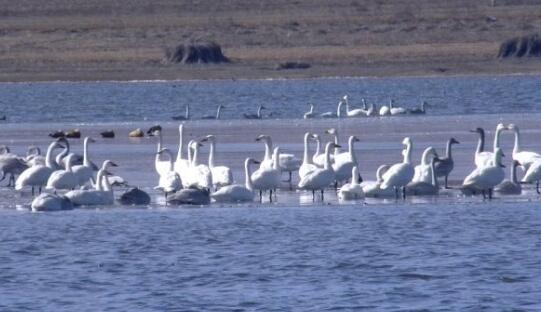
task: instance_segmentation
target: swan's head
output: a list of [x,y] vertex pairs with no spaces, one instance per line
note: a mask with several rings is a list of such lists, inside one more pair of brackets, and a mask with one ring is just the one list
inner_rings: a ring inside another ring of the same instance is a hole
[[259,109],[262,110],[266,109],[266,107],[262,105],[261,106],[260,104]]
[[360,142],[360,139],[355,136],[350,136],[349,140],[352,142]]
[[[27,150],[27,156],[34,155],[41,155],[41,149],[37,146],[31,145],[33,146],[29,146]],[[9,152],[9,147],[7,150],[8,154]],[[0,151],[2,148],[3,147],[0,147]],[[7,146],[3,146],[6,147],[7,149]],[[2,154],[1,152],[0,154]]]
[[507,127],[503,124],[503,123],[499,123],[496,128],[497,132],[498,131],[504,130],[509,128]]
[[514,131],[518,131],[518,127],[514,124],[512,123],[513,124],[509,124],[507,127],[507,129]]
[[425,153],[430,154],[431,154],[435,157],[438,157],[438,155],[435,148],[433,147],[428,147],[427,149],[426,147]]
[[199,147],[204,146],[198,141],[192,140],[188,143],[188,147],[191,149],[196,149],[194,148]]
[[69,142],[64,138],[59,138],[54,142],[52,144],[54,149],[55,148],[65,148],[69,147]]
[[402,142],[402,144],[408,146],[406,145],[411,145],[411,139],[409,137],[405,137]]
[[347,101],[348,99],[348,95],[344,95],[343,98],[344,101]]
[[103,168],[104,170],[108,168],[109,167],[117,167],[118,165],[112,161],[110,160],[105,160],[102,166],[102,170]]
[[517,167],[520,166],[520,164],[517,160],[513,160],[512,165],[515,169]]
[[337,130],[335,128],[331,128],[326,130],[325,129],[325,133],[332,135],[337,135]]
[[255,141],[263,141],[261,140],[265,141],[269,139],[271,137],[268,135],[258,135],[260,136],[256,137]]
[[451,138],[449,141],[450,144],[459,144],[461,143],[454,138]]
[[226,108],[224,105],[220,104],[218,106],[219,109],[223,109]]
[[151,136],[155,136],[160,134],[162,130],[162,127],[160,125],[156,125],[151,127],[147,130],[147,135]]
[[252,158],[246,158],[245,163],[246,165],[251,164],[260,164],[260,161],[258,161]]
[[91,137],[85,137],[85,142],[91,143],[95,143],[96,141]]
[[160,155],[164,153],[170,153],[170,150],[167,148],[163,148],[156,153],[159,155]]
[[207,135],[207,136],[201,139],[200,142],[208,142],[206,141],[214,142],[215,140],[215,136],[213,135]]
[[476,133],[484,135],[484,129],[479,127],[476,128],[469,131],[475,133]]

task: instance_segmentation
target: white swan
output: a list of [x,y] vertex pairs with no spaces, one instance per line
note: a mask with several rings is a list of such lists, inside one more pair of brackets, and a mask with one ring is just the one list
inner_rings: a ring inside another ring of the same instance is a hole
[[245,185],[238,184],[230,185],[223,187],[217,191],[210,195],[217,202],[244,202],[253,201],[255,195],[254,190],[253,184],[251,179],[250,164],[256,164],[260,162],[258,162],[250,158],[247,158],[244,163],[245,167]]
[[102,205],[110,205],[114,204],[114,193],[112,188],[106,176],[108,173],[108,168],[118,166],[110,160],[104,161],[100,170],[98,170],[95,188],[88,190],[73,190],[66,193],[65,195],[74,205],[79,206]]
[[41,193],[41,187],[45,186],[50,176],[54,170],[53,167],[52,153],[55,148],[64,148],[58,141],[53,141],[49,146],[47,150],[46,157],[46,165],[37,165],[29,168],[22,172],[17,179],[15,185],[15,190],[22,190],[23,187],[28,186],[32,186],[32,195],[34,195],[34,188],[37,187],[39,188],[39,192]]
[[391,188],[383,189],[381,188],[381,184],[383,181],[382,175],[390,168],[390,165],[386,164],[379,166],[376,172],[376,181],[365,181],[360,184],[366,197],[386,197],[395,196],[395,190]]
[[262,119],[263,117],[261,113],[262,110],[267,108],[263,107],[265,106],[259,105],[258,109],[256,114],[252,114],[244,113],[243,115],[245,119]]
[[339,146],[334,148],[333,156],[332,161],[333,163],[337,155],[341,153],[340,148],[338,148],[341,146],[339,142],[339,137],[338,130],[335,128],[332,128],[328,129],[324,132],[326,133],[333,136],[335,145],[335,146]]
[[[303,162],[293,154],[287,153],[280,153],[278,156],[278,166],[281,171],[289,173],[289,183],[291,180],[293,171],[298,171],[302,163]],[[272,168],[274,164],[275,159],[272,153],[273,149],[273,145],[271,137],[268,135],[259,135],[256,139],[256,141],[263,141],[265,145],[265,153],[264,158],[261,162],[260,168]]]
[[212,181],[213,187],[217,188],[229,185],[233,183],[233,176],[232,172],[230,168],[226,166],[215,166],[214,161],[215,157],[216,139],[214,135],[207,135],[201,142],[208,141],[210,142],[210,148],[208,162],[208,166],[211,171]]
[[342,107],[344,103],[341,101],[338,102],[336,112],[327,112],[320,114],[320,117],[323,118],[341,118],[342,116]]
[[29,167],[29,165],[24,158],[20,157],[16,154],[10,153],[8,146],[1,146],[4,153],[0,154],[0,173],[3,175],[0,181],[4,180],[6,174],[9,174],[9,181],[7,186],[15,186],[15,176],[19,175]]
[[480,128],[475,129],[474,132],[478,132],[480,136],[478,145],[476,150],[475,157],[475,163],[477,167],[487,166],[493,161],[494,157],[494,153],[500,144],[500,138],[502,130],[509,129],[501,123],[499,123],[496,128],[493,144],[493,152],[487,151],[482,151],[483,145],[482,140],[484,140],[484,131],[479,131]]
[[383,105],[380,107],[379,112],[379,116],[387,116],[391,115],[390,110],[390,108],[392,101],[391,99],[389,106]]
[[304,136],[304,146],[303,157],[303,161],[299,169],[299,178],[301,179],[308,173],[318,168],[313,162],[311,158],[310,159],[309,144],[309,140],[312,136],[311,132],[306,132]]
[[420,181],[413,181],[409,183],[406,187],[406,193],[409,195],[437,195],[439,191],[439,187],[437,179],[435,172],[435,164],[437,159],[435,157],[431,159],[430,164],[431,169],[430,172],[430,178],[431,178],[430,182]]
[[169,160],[164,161],[159,159],[161,154],[159,153],[162,149],[163,148],[163,144],[162,127],[158,125],[150,128],[146,133],[150,136],[157,136],[158,140],[157,149],[155,157],[155,166],[156,172],[160,175],[167,173],[169,170]]
[[528,170],[529,166],[534,162],[540,159],[541,155],[537,153],[529,151],[523,151],[521,148],[521,139],[519,129],[515,124],[509,124],[507,128],[512,131],[514,131],[515,136],[513,152],[512,154],[513,160],[516,160],[521,166],[524,170]]
[[414,169],[411,163],[411,153],[412,143],[410,138],[406,137],[401,144],[405,145],[405,150],[402,151],[403,157],[403,162],[392,165],[382,177],[383,179],[381,186],[382,189],[393,188],[395,191],[396,197],[398,197],[398,191],[401,187],[404,199],[406,195],[405,191],[405,187],[412,179],[414,175]]
[[370,111],[365,108],[366,109],[361,109],[359,108],[350,110],[349,105],[348,96],[344,94],[343,98],[345,102],[346,108],[346,115],[349,117],[367,117],[371,115],[371,111]]
[[184,139],[183,133],[184,128],[184,124],[180,124],[178,129],[179,131],[179,143],[176,160],[175,159],[174,166],[174,171],[177,172],[182,178],[182,174],[187,170],[189,166],[189,162],[187,158],[183,158],[182,153],[183,155],[184,143],[183,145]]
[[180,178],[178,174],[174,171],[173,154],[167,148],[163,148],[157,153],[167,155],[169,159],[169,170],[166,172],[161,174],[159,179],[158,186],[154,187],[154,189],[160,190],[164,192],[166,199],[168,194],[173,193],[182,188],[182,183]]
[[463,189],[473,189],[482,192],[484,198],[486,196],[486,192],[488,192],[488,197],[492,199],[492,191],[494,187],[503,181],[505,174],[503,167],[504,167],[501,163],[501,159],[503,155],[501,148],[497,148],[495,154],[494,152],[493,161],[489,165],[482,167],[478,167],[474,170],[464,179],[463,184]]
[[58,170],[53,172],[48,179],[46,186],[46,189],[50,190],[54,190],[56,193],[56,190],[70,190],[74,188],[79,185],[79,181],[77,177],[72,170],[72,165],[73,159],[75,155],[70,153],[67,157],[67,162],[65,170]]
[[338,198],[341,200],[354,200],[359,199],[364,197],[364,193],[362,188],[359,182],[359,172],[357,166],[352,167],[351,182],[344,185],[339,189],[338,194]]
[[[319,167],[323,167],[324,165],[325,159],[325,155],[321,151],[321,137],[317,134],[313,134],[313,137],[316,142],[316,149],[312,158],[313,163],[317,166]],[[330,154],[331,163],[334,163],[334,154]]]
[[73,174],[77,177],[78,181],[78,185],[85,185],[88,181],[93,180],[94,176],[94,169],[91,164],[89,160],[88,153],[88,144],[96,141],[90,137],[85,137],[84,141],[83,150],[83,165],[77,165],[72,167]]
[[406,109],[402,107],[395,107],[392,99],[391,98],[389,105],[390,114],[393,115],[399,115],[406,114],[408,113],[407,109]]
[[[273,191],[277,189],[280,185],[281,179],[281,171],[278,165],[278,162],[273,162],[273,166],[271,168],[265,167],[261,167],[252,174],[251,177],[253,184],[254,190],[259,190],[260,196],[260,200],[262,200],[262,192],[269,190],[270,192],[269,198],[272,203],[272,195]],[[279,147],[275,147],[273,154],[273,158],[278,160],[279,154]]]
[[[522,193],[522,185],[518,182],[516,174],[516,169],[519,164],[517,161],[513,160],[510,170],[510,179],[503,181],[494,188],[494,191],[503,194],[507,195],[520,194]],[[539,172],[538,174],[541,173],[541,161],[538,168]],[[526,176],[529,174],[525,174],[527,175],[523,178],[527,180]],[[535,166],[533,164],[530,169]]]
[[217,108],[216,114],[215,115],[211,115],[203,116],[202,119],[206,119],[207,120],[212,119],[219,120],[221,116],[221,110],[225,108],[226,107],[221,104],[219,104]]
[[310,110],[303,115],[303,119],[311,119],[315,117],[316,115],[314,111],[314,105],[310,104]]
[[352,168],[358,166],[356,155],[354,149],[354,143],[361,141],[355,136],[350,136],[348,140],[348,150],[349,151],[335,155],[334,162],[332,166],[335,173],[335,179],[337,183],[339,183],[349,179],[351,175]]
[[31,209],[34,211],[52,211],[69,210],[73,209],[73,205],[71,201],[67,197],[54,194],[44,193],[34,198],[31,204]]
[[29,146],[28,149],[26,159],[26,163],[29,167],[34,166],[39,164],[41,165],[45,165],[45,157],[41,154],[41,150],[39,147],[35,146]]
[[538,194],[541,194],[540,190],[539,189],[539,182],[541,179],[541,158],[532,162],[528,168],[521,181],[521,183],[536,183],[536,190]]
[[429,156],[438,157],[436,150],[432,147],[427,147],[423,152],[421,160],[421,163],[414,168],[415,172],[413,177],[412,182],[422,182],[429,183],[431,182],[432,170],[431,161],[429,160]]
[[212,186],[212,174],[210,169],[207,165],[199,164],[198,156],[199,152],[199,147],[202,146],[200,142],[192,140],[188,145],[190,166],[188,168],[185,173],[180,176],[181,177],[184,188],[205,188],[210,189]]
[[319,168],[314,170],[310,172],[301,179],[298,185],[299,188],[305,190],[312,190],[313,199],[315,199],[315,191],[321,191],[321,199],[323,200],[324,193],[324,189],[333,183],[335,179],[335,174],[331,164],[330,159],[331,148],[337,147],[337,144],[330,142],[326,144],[325,151],[325,163],[323,168]]

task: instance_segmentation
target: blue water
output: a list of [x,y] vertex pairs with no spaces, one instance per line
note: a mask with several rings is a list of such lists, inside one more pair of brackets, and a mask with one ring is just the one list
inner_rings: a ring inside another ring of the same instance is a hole
[[35,311],[245,311],[398,311],[423,309],[427,311],[517,311],[541,309],[539,281],[541,277],[541,213],[537,204],[514,204],[501,202],[496,204],[447,205],[375,206],[248,208],[227,209],[81,210],[57,214],[30,214],[18,212],[3,215],[0,219],[1,237],[0,260],[0,310]]
[[301,118],[309,108],[308,103],[315,104],[317,112],[336,111],[336,103],[347,93],[353,106],[360,106],[362,98],[378,105],[387,104],[391,98],[395,100],[395,104],[406,107],[418,107],[422,99],[429,103],[428,111],[433,115],[478,114],[529,112],[541,103],[541,76],[501,76],[497,77],[481,76],[474,77],[355,79],[270,80],[204,81],[116,83],[112,82],[86,83],[34,83],[0,84],[0,113],[7,115],[10,122],[91,122],[157,120],[170,120],[172,116],[183,115],[185,105],[190,104],[194,120],[206,115],[213,115],[218,104],[226,105],[222,115],[224,119],[238,119],[245,113],[254,113],[260,104],[267,108],[266,115],[272,118]]
[[[524,148],[540,151],[539,104],[541,100],[541,76],[285,80],[104,83],[64,83],[0,84],[0,115],[8,116],[0,136],[0,144],[9,144],[16,153],[22,154],[30,143],[45,147],[49,142],[48,131],[79,125],[84,134],[98,138],[101,130],[111,127],[118,131],[115,140],[99,139],[89,150],[96,164],[110,158],[120,165],[113,171],[152,194],[152,203],[148,207],[128,208],[119,205],[54,213],[31,213],[28,208],[32,198],[28,193],[22,195],[4,187],[0,188],[0,311],[422,311],[541,311],[541,222],[540,197],[529,187],[523,196],[499,197],[492,201],[463,197],[454,189],[434,198],[413,197],[407,200],[374,199],[343,205],[330,190],[325,202],[312,203],[310,195],[280,189],[277,204],[251,204],[239,206],[165,207],[162,194],[152,189],[158,183],[153,164],[156,139],[130,140],[126,132],[137,127],[147,127],[159,120],[164,126],[164,144],[175,151],[178,141],[177,122],[163,123],[175,115],[183,114],[185,103],[190,103],[194,119],[213,113],[217,104],[225,104],[224,119],[238,119],[243,112],[254,112],[258,105],[264,104],[276,119],[300,118],[312,102],[319,112],[334,110],[337,101],[346,92],[355,106],[363,96],[370,102],[387,103],[392,96],[400,106],[415,107],[422,99],[430,103],[427,116],[406,118],[373,118],[369,120],[283,121],[218,122],[200,121],[186,123],[186,140],[210,133],[218,135],[217,162],[232,167],[237,181],[243,179],[242,162],[248,156],[259,158],[263,152],[262,144],[254,141],[255,135],[268,132],[287,151],[300,155],[304,130],[321,133],[331,125],[340,129],[342,138],[356,133],[361,139],[357,151],[361,171],[366,180],[373,180],[378,164],[399,160],[402,136],[409,135],[415,143],[413,159],[417,163],[424,148],[430,144],[441,150],[450,135],[462,142],[455,150],[456,167],[450,179],[455,186],[471,170],[476,137],[467,130],[481,124],[491,133],[497,121],[518,123],[524,130]],[[512,134],[502,134],[502,147],[511,156]],[[81,153],[81,140],[72,140],[73,150]]]

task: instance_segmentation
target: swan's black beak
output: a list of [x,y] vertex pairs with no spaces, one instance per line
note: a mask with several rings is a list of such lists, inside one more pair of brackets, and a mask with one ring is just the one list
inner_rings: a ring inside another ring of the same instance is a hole
[[112,162],[110,162],[110,166],[117,167],[119,166],[115,163],[113,162]]
[[253,160],[253,163],[255,164],[259,164],[262,162],[255,160]]
[[500,164],[500,167],[505,168],[506,166],[502,164]]
[[337,144],[332,145],[336,148],[341,148],[342,146],[338,144]]

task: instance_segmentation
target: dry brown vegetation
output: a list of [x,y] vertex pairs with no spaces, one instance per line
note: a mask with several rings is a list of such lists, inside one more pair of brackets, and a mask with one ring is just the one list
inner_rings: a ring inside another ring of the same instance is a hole
[[[496,59],[500,43],[508,38],[541,31],[541,0],[495,0],[494,7],[491,0],[365,0],[326,1],[322,0],[230,1],[126,0],[122,1],[90,0],[9,1],[0,0],[0,81],[38,80],[177,79],[281,77],[350,76],[371,75],[420,75],[441,74],[540,72],[541,61],[535,59],[504,61]],[[213,40],[219,43],[232,64],[214,65],[174,65],[164,62],[164,51],[189,39]],[[281,71],[276,71],[276,64],[289,61],[310,63],[310,68]]]

